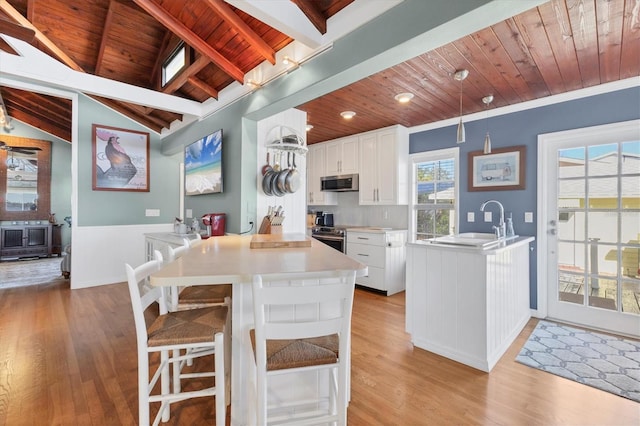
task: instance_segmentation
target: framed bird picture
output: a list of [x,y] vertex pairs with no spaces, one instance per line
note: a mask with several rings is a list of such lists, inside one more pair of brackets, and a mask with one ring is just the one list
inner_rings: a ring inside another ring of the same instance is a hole
[[92,129],[92,154],[93,190],[116,191],[126,191],[149,192],[149,133],[93,124]]

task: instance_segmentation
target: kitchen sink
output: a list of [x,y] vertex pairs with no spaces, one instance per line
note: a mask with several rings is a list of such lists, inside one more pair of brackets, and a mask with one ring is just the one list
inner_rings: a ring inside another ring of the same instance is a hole
[[507,241],[517,238],[517,235],[511,236],[501,240],[496,239],[495,234],[491,233],[482,233],[471,232],[467,233],[464,233],[439,237],[432,239],[430,243],[462,246],[483,248],[487,248],[498,244]]

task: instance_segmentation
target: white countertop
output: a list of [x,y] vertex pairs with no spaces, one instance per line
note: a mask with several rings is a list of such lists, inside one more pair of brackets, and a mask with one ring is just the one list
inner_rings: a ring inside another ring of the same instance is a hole
[[250,249],[251,235],[230,235],[206,239],[202,244],[191,249],[188,254],[167,265],[161,270],[151,276],[151,284],[157,286],[173,286],[202,285],[251,282],[253,276],[259,274],[294,273],[318,271],[341,270],[355,270],[359,277],[367,274],[367,266],[358,262],[317,240],[311,239],[311,247]]
[[472,252],[477,252],[480,254],[487,255],[521,246],[535,240],[535,237],[531,236],[520,236],[516,238],[505,242],[501,242],[496,245],[491,246],[487,248],[478,247],[452,244],[440,243],[429,240],[420,240],[411,242],[407,242],[407,246],[424,247],[435,248],[439,249]]
[[353,226],[351,227],[346,227],[347,232],[351,231],[352,232],[360,232],[377,233],[400,232],[406,232],[406,229],[402,229],[386,227],[364,226]]

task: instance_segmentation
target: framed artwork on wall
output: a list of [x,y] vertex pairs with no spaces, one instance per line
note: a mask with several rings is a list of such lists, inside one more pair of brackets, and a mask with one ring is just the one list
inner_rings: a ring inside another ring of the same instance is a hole
[[186,146],[184,159],[185,169],[185,195],[195,195],[219,193],[223,193],[223,167],[222,163],[223,135],[222,129],[220,129]]
[[149,133],[93,124],[92,129],[92,158],[93,190],[149,192]]
[[526,146],[522,145],[505,148],[493,149],[491,154],[483,154],[483,151],[473,151],[468,154],[469,169],[468,178],[468,191],[524,190],[525,188],[525,166]]

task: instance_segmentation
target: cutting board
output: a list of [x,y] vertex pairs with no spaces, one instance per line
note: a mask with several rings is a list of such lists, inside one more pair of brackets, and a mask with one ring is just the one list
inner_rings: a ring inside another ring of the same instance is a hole
[[269,248],[288,248],[311,247],[311,238],[306,236],[305,234],[297,233],[286,233],[282,234],[257,234],[253,235],[250,244],[250,249]]

